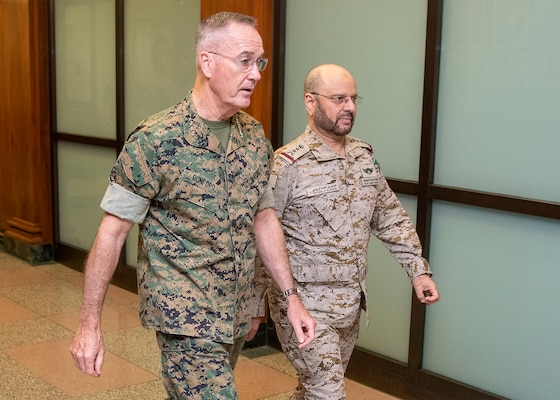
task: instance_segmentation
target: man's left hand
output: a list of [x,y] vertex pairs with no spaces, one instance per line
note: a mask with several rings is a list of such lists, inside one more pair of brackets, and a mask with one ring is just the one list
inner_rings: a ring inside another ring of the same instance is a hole
[[440,299],[439,293],[436,285],[429,275],[420,275],[412,280],[412,284],[414,288],[417,298],[423,303],[427,305],[433,304],[439,301]]

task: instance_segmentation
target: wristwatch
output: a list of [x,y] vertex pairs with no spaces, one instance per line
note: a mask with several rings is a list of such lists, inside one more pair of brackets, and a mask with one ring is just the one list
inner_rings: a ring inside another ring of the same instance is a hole
[[299,291],[296,287],[292,287],[281,292],[282,297],[285,301],[290,295],[299,295]]

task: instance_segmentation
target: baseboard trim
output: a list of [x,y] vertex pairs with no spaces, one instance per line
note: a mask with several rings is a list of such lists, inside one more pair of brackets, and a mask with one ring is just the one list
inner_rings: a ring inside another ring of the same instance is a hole
[[41,265],[53,262],[53,247],[51,244],[29,243],[14,237],[8,234],[3,234],[3,247],[5,252],[24,260],[34,266]]
[[347,371],[346,376],[351,379],[404,400],[508,400],[506,398],[425,370],[418,370],[415,378],[408,377],[406,364],[360,348],[355,348]]

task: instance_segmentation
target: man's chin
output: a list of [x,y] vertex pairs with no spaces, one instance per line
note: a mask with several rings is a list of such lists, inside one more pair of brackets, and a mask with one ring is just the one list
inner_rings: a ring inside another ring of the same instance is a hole
[[243,109],[249,107],[251,103],[251,99],[250,94],[246,96],[244,96],[239,98],[237,102],[236,102],[239,107]]
[[353,125],[353,123],[349,123],[347,124],[343,124],[343,126],[341,127],[339,127],[337,134],[341,136],[343,136],[348,134],[351,132]]

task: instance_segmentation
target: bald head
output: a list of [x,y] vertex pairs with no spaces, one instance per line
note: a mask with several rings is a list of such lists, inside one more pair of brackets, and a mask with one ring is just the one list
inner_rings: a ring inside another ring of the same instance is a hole
[[356,116],[356,104],[361,99],[357,94],[356,84],[352,75],[343,67],[333,64],[324,64],[313,68],[308,74],[304,82],[304,101],[308,117],[308,123],[313,131],[326,140],[330,141],[331,145],[343,148],[344,142],[344,136],[350,133]]
[[337,86],[343,85],[344,87],[353,86],[355,92],[355,84],[354,79],[348,70],[336,64],[323,64],[312,69],[308,74],[304,82],[304,93],[320,93],[327,88],[331,88],[337,92]]

